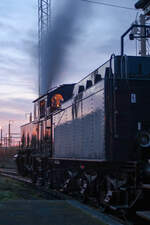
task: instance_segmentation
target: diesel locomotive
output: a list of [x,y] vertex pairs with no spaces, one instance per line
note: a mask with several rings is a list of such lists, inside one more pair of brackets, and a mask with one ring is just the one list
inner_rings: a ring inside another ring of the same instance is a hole
[[[18,172],[24,176],[30,176],[33,182],[38,185],[48,188],[53,188],[71,194],[73,193],[85,200],[94,199],[98,204],[111,207],[116,209],[125,208],[130,209],[145,199],[143,189],[144,185],[150,186],[150,56],[127,56],[122,54],[118,56],[112,55],[110,59],[76,84],[65,84],[50,90],[44,95],[34,101],[34,119],[30,123],[26,124],[21,127],[22,139],[22,146],[18,153],[17,162]],[[123,36],[122,37],[122,52],[123,54]]]

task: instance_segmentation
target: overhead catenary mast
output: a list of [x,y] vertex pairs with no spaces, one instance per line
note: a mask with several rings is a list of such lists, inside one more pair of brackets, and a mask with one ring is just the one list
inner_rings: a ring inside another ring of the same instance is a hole
[[39,96],[41,95],[41,91],[40,82],[42,74],[42,66],[44,58],[43,55],[44,51],[43,44],[45,38],[49,30],[51,21],[51,0],[38,0],[38,36],[39,54],[39,87]]
[[[149,19],[150,13],[150,0],[140,0],[135,4],[135,8],[138,9],[142,9],[144,13],[145,14],[141,14],[140,17],[140,25],[145,26],[147,20],[148,21],[150,18]],[[141,44],[141,48],[140,52],[141,56],[146,56],[147,54],[146,47],[146,43],[147,39],[146,41],[147,30],[143,27],[140,32],[141,32],[141,41],[140,39]]]

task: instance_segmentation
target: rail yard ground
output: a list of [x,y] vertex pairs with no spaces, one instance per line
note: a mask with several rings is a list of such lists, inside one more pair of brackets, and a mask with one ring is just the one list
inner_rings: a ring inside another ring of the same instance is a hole
[[18,147],[16,147],[4,148],[6,147],[2,148],[1,146],[0,151],[0,168],[5,168],[16,169],[16,166],[14,158],[13,158],[16,153],[17,153],[18,149]]
[[78,225],[76,224],[85,225],[104,225],[104,223],[100,222],[98,219],[94,218],[89,214],[89,215],[81,210],[73,206],[67,202],[62,200],[52,200],[54,201],[40,200],[35,201],[31,200],[33,201],[17,201],[1,202],[0,205],[0,224],[5,225],[59,225]]
[[[52,196],[50,200],[44,199],[43,194],[37,191],[30,189],[28,186],[18,182],[11,179],[0,176],[0,225],[55,225],[78,225],[76,224],[85,225],[102,225],[111,224],[117,225],[117,223],[112,223],[107,217],[92,209],[73,200],[60,200],[56,199]],[[106,223],[102,222],[105,221]]]
[[[120,224],[115,221],[102,214],[97,210],[92,209],[89,207],[82,204],[77,201],[65,198],[59,198],[55,195],[44,195],[43,192],[30,187],[22,182],[17,181],[10,178],[6,177],[0,175],[0,225],[78,225],[76,224],[85,225],[104,225],[108,224],[115,225]],[[10,149],[1,149],[0,154],[0,167],[5,169],[5,168],[13,171],[16,169],[15,162],[12,157],[16,154],[17,149],[15,147]]]

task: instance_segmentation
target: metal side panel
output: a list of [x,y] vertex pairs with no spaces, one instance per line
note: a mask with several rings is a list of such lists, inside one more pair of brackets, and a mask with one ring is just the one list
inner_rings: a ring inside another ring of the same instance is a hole
[[[88,91],[84,92],[82,98],[80,98],[76,105],[69,107],[59,114],[61,115],[56,114],[54,117],[55,124],[54,133],[54,157],[85,159],[105,159],[104,148],[104,91],[101,87],[103,86],[98,84],[88,90]],[[75,107],[75,112],[73,116],[73,107]]]
[[73,108],[69,107],[62,112],[55,115],[54,115],[53,119],[54,117],[54,156],[57,157],[65,157],[67,156],[71,158],[73,150],[72,152],[73,145],[72,147],[73,139],[73,135],[72,137],[73,130],[73,126],[71,122],[72,118],[72,109]]
[[[92,96],[91,96],[83,101],[83,124],[82,122],[83,130],[82,138],[83,146],[83,156],[88,159],[105,159],[104,144],[104,90],[98,90],[98,85],[97,88],[97,92]],[[87,111],[88,108],[88,113]]]
[[93,104],[93,108],[96,110],[93,113],[93,124],[94,122],[93,134],[94,138],[93,147],[95,155],[95,157],[101,159],[105,159],[105,142],[104,144],[105,138],[105,122],[104,117],[105,119],[104,104],[104,90],[101,90],[103,91],[97,93],[95,96]]

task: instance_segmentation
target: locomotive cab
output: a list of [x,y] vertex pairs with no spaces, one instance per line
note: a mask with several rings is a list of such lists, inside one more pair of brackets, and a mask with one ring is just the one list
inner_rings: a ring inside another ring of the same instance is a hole
[[105,101],[106,123],[106,135],[107,151],[108,157],[112,160],[138,160],[139,157],[144,157],[143,152],[141,155],[141,152],[147,151],[147,157],[149,157],[150,137],[149,133],[150,129],[150,96],[149,92],[150,78],[150,69],[149,65],[150,61],[150,57],[124,56],[115,56],[114,59],[114,69],[108,71],[106,75],[105,84],[105,95],[106,103]]

